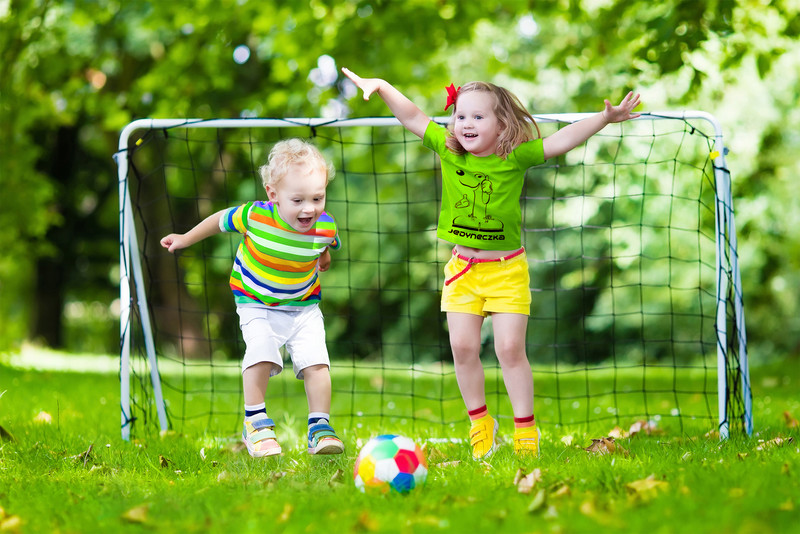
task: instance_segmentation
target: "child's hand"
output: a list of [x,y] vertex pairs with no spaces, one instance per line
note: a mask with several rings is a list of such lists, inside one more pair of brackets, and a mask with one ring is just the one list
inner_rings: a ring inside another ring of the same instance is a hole
[[609,100],[604,100],[605,106],[603,113],[604,117],[608,123],[615,123],[620,122],[634,118],[639,117],[641,113],[631,113],[640,103],[640,94],[635,94],[631,91],[626,95],[618,106],[612,106]]
[[371,95],[379,90],[381,80],[374,78],[366,79],[362,78],[348,69],[344,67],[341,70],[357,87],[363,91],[363,96],[364,100],[368,100]]
[[169,234],[161,239],[160,244],[161,242],[162,247],[167,248],[170,253],[173,253],[177,250],[185,248],[189,245],[184,238],[184,234]]
[[325,272],[330,268],[331,262],[331,256],[328,248],[326,248],[324,252],[319,256],[318,270],[321,272]]

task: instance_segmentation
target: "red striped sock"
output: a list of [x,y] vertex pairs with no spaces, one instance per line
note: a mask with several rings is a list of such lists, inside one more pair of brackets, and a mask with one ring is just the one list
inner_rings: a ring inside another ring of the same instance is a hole
[[531,416],[518,418],[519,417],[514,417],[515,428],[524,428],[531,427],[535,426],[534,414],[529,415]]
[[488,410],[486,405],[474,410],[468,410],[468,414],[471,421],[474,421],[488,415]]

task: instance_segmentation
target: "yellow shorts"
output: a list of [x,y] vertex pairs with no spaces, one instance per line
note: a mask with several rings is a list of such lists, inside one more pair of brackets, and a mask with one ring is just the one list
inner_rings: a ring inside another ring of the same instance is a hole
[[457,312],[485,316],[491,313],[513,313],[530,315],[531,294],[529,286],[530,280],[526,254],[523,252],[513,258],[481,263],[473,263],[470,267],[468,262],[454,254],[445,266],[444,272],[446,281],[453,280],[443,286],[441,309],[445,312]]

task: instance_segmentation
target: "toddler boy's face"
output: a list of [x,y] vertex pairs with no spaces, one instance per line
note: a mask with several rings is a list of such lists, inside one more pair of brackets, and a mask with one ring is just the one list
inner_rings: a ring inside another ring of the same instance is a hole
[[295,230],[302,233],[309,232],[324,210],[325,206],[327,179],[326,171],[324,167],[295,164],[290,167],[286,175],[273,185],[267,185],[267,193],[270,200],[277,205],[280,217]]

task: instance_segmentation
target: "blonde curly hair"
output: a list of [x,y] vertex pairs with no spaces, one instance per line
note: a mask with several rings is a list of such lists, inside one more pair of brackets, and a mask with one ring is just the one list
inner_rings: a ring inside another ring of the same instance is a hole
[[320,168],[326,173],[326,185],[334,178],[335,170],[332,164],[326,160],[317,147],[310,142],[297,138],[280,141],[274,145],[269,154],[267,163],[259,168],[259,172],[264,188],[268,186],[275,186],[288,175],[292,166],[299,165],[313,169]]

